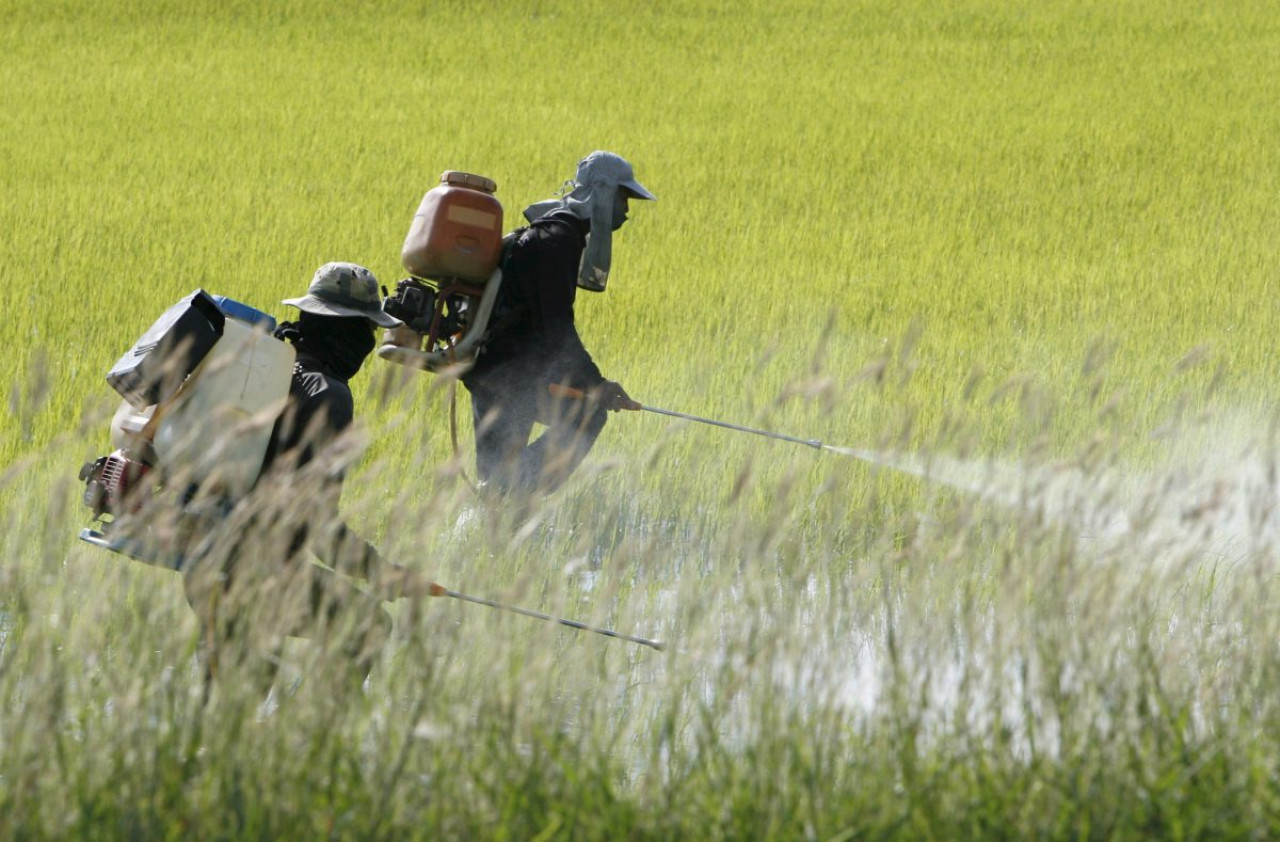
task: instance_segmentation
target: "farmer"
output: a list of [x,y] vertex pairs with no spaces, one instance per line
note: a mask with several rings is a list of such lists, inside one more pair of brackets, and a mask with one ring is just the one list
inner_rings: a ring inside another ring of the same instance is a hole
[[[382,311],[378,281],[368,269],[351,263],[327,263],[317,270],[305,296],[283,301],[301,311],[297,322],[282,322],[275,335],[294,344],[296,355],[286,406],[275,424],[255,491],[235,507],[221,531],[225,544],[217,551],[206,550],[185,577],[187,598],[200,620],[207,679],[213,677],[222,661],[232,658],[254,670],[265,691],[274,679],[277,650],[286,635],[333,638],[352,661],[358,681],[367,675],[390,623],[379,600],[339,578],[333,571],[370,581],[380,596],[395,596],[411,581],[408,571],[382,561],[376,549],[345,526],[338,509],[342,480],[351,453],[343,435],[353,422],[353,399],[349,384],[375,346],[376,327],[394,327],[400,322]],[[304,560],[307,548],[329,565],[327,569]]]
[[[528,207],[523,213],[530,223],[519,235],[505,264],[497,317],[483,352],[461,379],[471,395],[476,442],[478,475],[488,485],[503,493],[549,493],[559,487],[585,458],[605,424],[608,411],[640,409],[619,383],[604,378],[579,337],[573,318],[576,289],[603,292],[611,269],[612,235],[626,222],[630,199],[655,200],[654,196],[635,179],[631,164],[616,154],[597,150],[579,162],[574,180],[566,184],[567,194]],[[534,442],[529,441],[535,421],[548,428]]]

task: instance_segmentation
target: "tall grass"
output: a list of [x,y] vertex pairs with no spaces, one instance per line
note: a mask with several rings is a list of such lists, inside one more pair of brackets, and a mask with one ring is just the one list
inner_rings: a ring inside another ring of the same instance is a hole
[[[797,478],[756,472],[737,500],[683,494],[684,517],[664,519],[665,500],[616,471],[585,476],[522,529],[500,512],[473,513],[470,496],[440,494],[425,508],[411,490],[348,507],[357,522],[385,521],[382,548],[461,590],[667,641],[665,654],[475,606],[442,601],[395,603],[396,632],[364,689],[348,689],[345,664],[327,647],[299,642],[288,649],[274,713],[247,687],[224,682],[205,708],[192,658],[195,628],[176,576],[52,538],[40,546],[41,524],[12,514],[4,552],[27,560],[9,571],[4,670],[4,820],[8,832],[91,837],[192,831],[211,836],[587,836],[837,837],[844,834],[1184,836],[1268,834],[1274,827],[1274,479],[1246,456],[1225,473],[1122,475],[1114,462],[1076,473],[1063,468],[933,461],[909,506],[889,471],[835,471],[822,497],[796,500]],[[827,512],[821,523],[806,523],[811,506]]]
[[[1279,27],[1266,4],[1084,3],[665,3],[624,13],[607,3],[0,3],[0,343],[9,355],[9,410],[0,434],[0,837],[449,838],[1265,837],[1277,834],[1274,402],[1270,398],[1278,115],[1270,103]],[[394,603],[395,631],[366,687],[354,692],[330,646],[293,641],[273,704],[231,682],[205,706],[193,658],[196,627],[177,576],[79,544],[78,464],[103,452],[114,398],[101,376],[162,309],[198,285],[276,312],[326,259],[362,261],[390,285],[412,209],[442,169],[479,171],[498,180],[510,227],[525,204],[548,197],[594,147],[625,154],[660,202],[637,208],[617,239],[610,290],[579,300],[580,329],[603,369],[643,402],[869,450],[872,462],[642,414],[615,415],[584,469],[526,522],[483,508],[457,475],[471,448],[465,396],[457,462],[444,383],[372,360],[355,382],[366,457],[347,485],[344,513],[388,555],[457,590],[666,641],[664,653],[449,599]]]

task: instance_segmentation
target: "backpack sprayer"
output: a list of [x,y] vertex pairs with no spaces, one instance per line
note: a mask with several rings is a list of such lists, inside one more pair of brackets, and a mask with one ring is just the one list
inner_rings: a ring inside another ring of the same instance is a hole
[[124,398],[109,424],[113,451],[82,466],[79,476],[86,486],[83,498],[100,528],[81,530],[80,539],[158,566],[179,569],[185,564],[180,547],[154,541],[155,530],[117,530],[122,521],[135,514],[143,522],[148,509],[168,483],[179,497],[175,510],[180,512],[198,493],[202,499],[237,499],[250,491],[260,472],[275,418],[285,406],[295,353],[292,346],[271,336],[275,319],[242,303],[198,289],[171,306],[113,366],[105,379]]
[[395,292],[386,299],[384,310],[405,324],[388,331],[377,353],[382,359],[435,372],[454,366],[468,365],[478,352],[497,300],[502,277],[499,265],[504,246],[502,206],[494,195],[498,185],[487,177],[456,171],[445,171],[438,185],[425,193],[403,245],[400,261],[411,276],[398,282]]

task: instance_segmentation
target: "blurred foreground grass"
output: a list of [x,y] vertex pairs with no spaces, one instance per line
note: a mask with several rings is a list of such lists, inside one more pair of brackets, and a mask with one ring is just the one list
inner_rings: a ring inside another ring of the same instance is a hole
[[1206,419],[1175,461],[1137,468],[1111,456],[1018,462],[956,457],[967,431],[929,453],[883,453],[883,467],[782,443],[696,447],[669,461],[700,430],[679,425],[656,434],[647,467],[668,483],[602,456],[525,523],[481,506],[447,469],[425,469],[420,485],[376,486],[404,466],[385,457],[370,464],[345,509],[390,555],[461,591],[668,642],[666,653],[449,599],[394,603],[395,631],[366,687],[354,692],[332,642],[292,641],[274,702],[229,682],[203,707],[193,660],[195,626],[176,576],[75,543],[79,485],[43,464],[6,478],[5,495],[49,504],[4,507],[3,647],[0,651],[0,834],[27,838],[290,837],[327,834],[344,838],[849,838],[861,835],[1183,837],[1268,835],[1276,830],[1277,669],[1275,441],[1263,435],[1207,460],[1193,439],[1221,434],[1219,419]]

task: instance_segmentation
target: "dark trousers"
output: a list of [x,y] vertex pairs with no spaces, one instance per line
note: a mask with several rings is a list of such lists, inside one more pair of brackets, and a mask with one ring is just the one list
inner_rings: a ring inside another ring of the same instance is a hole
[[[550,493],[563,484],[589,453],[607,420],[607,412],[603,405],[578,398],[560,398],[551,395],[545,380],[489,377],[463,380],[471,396],[476,445],[476,465],[480,479],[495,486],[501,491],[523,494]],[[529,442],[535,422],[547,428],[536,440]]]
[[369,673],[391,629],[391,620],[379,600],[327,569],[311,563],[304,557],[305,530],[267,530],[252,518],[221,546],[195,558],[184,574],[184,593],[198,620],[201,629],[197,652],[203,668],[206,702],[214,680],[224,674],[253,691],[264,694],[274,682],[286,636],[310,638],[344,660],[356,687]]

